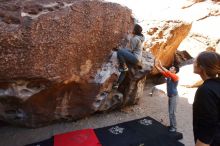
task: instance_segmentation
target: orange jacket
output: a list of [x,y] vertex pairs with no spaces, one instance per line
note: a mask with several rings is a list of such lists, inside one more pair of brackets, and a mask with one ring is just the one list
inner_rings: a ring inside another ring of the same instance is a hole
[[176,82],[180,79],[179,78],[176,74],[169,72],[171,71],[165,71],[167,72],[163,71],[165,72],[161,72],[164,77],[170,78],[175,82]]

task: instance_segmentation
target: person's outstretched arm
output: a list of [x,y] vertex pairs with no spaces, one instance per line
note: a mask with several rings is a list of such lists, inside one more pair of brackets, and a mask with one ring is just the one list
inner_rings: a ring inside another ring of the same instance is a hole
[[168,77],[172,79],[174,81],[178,81],[179,79],[177,75],[173,73],[172,73],[164,67],[163,66],[159,60],[155,59],[154,64],[156,68],[164,77]]
[[154,65],[156,69],[160,72],[164,71],[159,67],[159,63],[157,59],[154,60]]
[[164,72],[168,72],[168,70],[162,65],[160,61],[157,62],[159,62],[159,66],[162,70]]
[[162,73],[169,71],[164,67],[162,65],[160,61],[156,59],[154,61],[154,65],[159,72]]

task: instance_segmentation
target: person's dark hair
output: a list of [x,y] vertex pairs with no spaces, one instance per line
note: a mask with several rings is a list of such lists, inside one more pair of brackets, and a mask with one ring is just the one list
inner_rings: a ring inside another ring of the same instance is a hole
[[140,25],[136,24],[135,24],[133,32],[133,34],[141,36],[143,36],[142,31],[142,27]]
[[217,53],[216,52],[204,51],[205,52],[201,52],[198,56],[196,60],[197,64],[202,68],[203,68],[207,75],[212,78],[219,77],[220,77],[220,55]]
[[177,74],[179,71],[179,66],[175,65],[174,66]]

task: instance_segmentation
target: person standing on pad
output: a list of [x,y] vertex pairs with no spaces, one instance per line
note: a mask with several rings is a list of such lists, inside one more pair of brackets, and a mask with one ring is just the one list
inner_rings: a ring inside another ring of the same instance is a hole
[[165,67],[162,66],[161,62],[156,59],[155,60],[155,66],[158,71],[165,77],[167,85],[167,89],[168,103],[168,108],[170,124],[169,129],[170,132],[176,132],[176,117],[175,115],[177,103],[178,93],[177,89],[179,78],[179,77],[175,74],[179,72],[179,67],[177,66],[171,66],[168,71]]

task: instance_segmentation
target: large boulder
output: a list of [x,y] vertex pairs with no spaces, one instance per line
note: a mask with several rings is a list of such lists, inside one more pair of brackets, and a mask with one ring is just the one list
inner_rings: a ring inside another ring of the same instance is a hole
[[[173,64],[175,60],[175,55],[178,47],[188,34],[191,28],[192,24],[180,21],[155,21],[149,22],[148,20],[147,24],[142,24],[146,26],[145,31],[147,32],[146,37],[147,35],[147,40],[145,44],[145,48],[150,50],[155,57],[160,60],[165,67],[167,67]],[[159,72],[155,69],[153,69],[152,74],[156,74]]]
[[112,84],[116,81],[119,74],[117,67],[117,60],[112,49],[122,42],[129,31],[132,31],[134,24],[134,20],[129,9],[118,4],[99,1],[81,0],[68,0],[64,1],[48,0],[32,0],[26,1],[18,0],[8,1],[4,0],[0,4],[0,40],[0,120],[14,124],[32,127],[42,126],[56,121],[65,120],[75,120],[89,115],[98,111],[103,111],[115,109],[123,106],[137,103],[138,99],[143,91],[144,79],[143,74],[150,70],[152,66],[152,58],[150,66],[146,66],[144,71],[136,78],[128,81],[132,86],[131,90],[129,85],[118,91],[112,91]]

